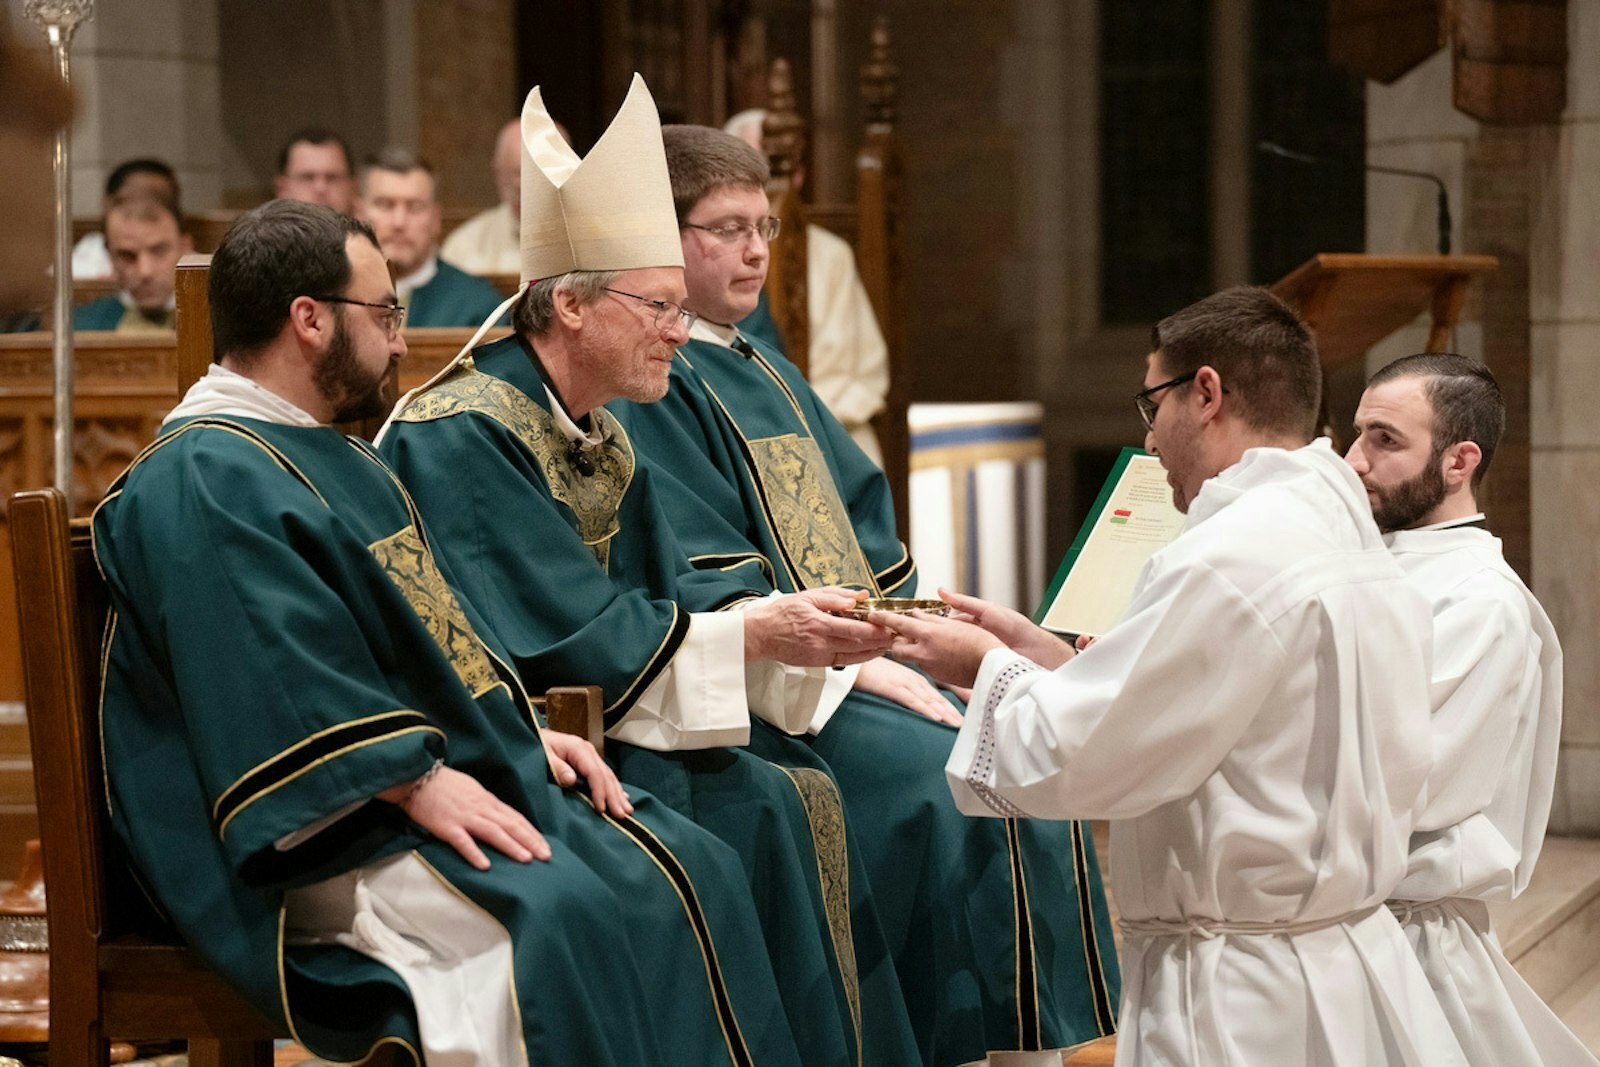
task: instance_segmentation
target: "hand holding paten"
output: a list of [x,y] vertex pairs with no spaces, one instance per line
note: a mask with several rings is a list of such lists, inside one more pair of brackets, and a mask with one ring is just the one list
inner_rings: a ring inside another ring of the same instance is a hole
[[563,787],[575,786],[580,777],[586,782],[597,810],[620,818],[631,814],[633,810],[629,797],[612,769],[602,759],[592,743],[583,738],[546,728],[542,733],[546,755],[556,782]]
[[834,614],[848,611],[866,594],[835,587],[825,587],[762,600],[744,613],[746,661],[766,659],[801,667],[841,666],[865,662],[887,651],[891,635],[872,623]]
[[892,650],[896,658],[915,664],[941,683],[954,686],[971,686],[984,656],[991,650],[1006,646],[999,638],[972,622],[929,615],[924,613],[897,614],[874,612],[869,620],[893,632],[895,636]]
[[1071,645],[1035,624],[1019,612],[975,597],[953,592],[940,588],[940,597],[961,613],[966,619],[997,637],[1009,647],[1045,668],[1053,670],[1076,655]]
[[489,869],[490,860],[478,846],[480,840],[522,864],[536,858],[546,862],[552,853],[547,842],[526,817],[497,798],[471,776],[447,767],[439,767],[413,782],[406,782],[379,793],[377,798],[399,805],[413,821],[434,836],[455,848],[471,865],[480,870]]

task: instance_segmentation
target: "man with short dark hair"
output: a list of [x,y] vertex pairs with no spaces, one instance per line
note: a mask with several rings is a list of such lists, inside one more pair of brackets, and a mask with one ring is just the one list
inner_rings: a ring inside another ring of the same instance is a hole
[[358,215],[372,226],[385,256],[393,267],[399,301],[406,306],[409,325],[416,327],[476,327],[503,302],[496,290],[482,279],[468,274],[442,259],[437,252],[441,221],[434,170],[428,163],[406,150],[388,147],[362,166]]
[[266,1016],[326,1060],[361,1061],[387,1041],[432,1064],[800,1063],[737,858],[725,847],[642,792],[628,797],[588,742],[547,730],[488,629],[449,589],[449,571],[397,480],[365,442],[343,437],[328,423],[371,416],[390,407],[389,372],[406,351],[388,269],[367,226],[321,206],[277,200],[242,216],[211,261],[210,302],[217,361],[168,418],[162,434],[115,483],[94,516],[96,557],[110,587],[113,611],[106,632],[103,728],[109,812],[149,891],[194,948]]
[[974,816],[1110,818],[1113,889],[1124,931],[1124,982],[1117,1062],[1125,1064],[1441,1065],[1464,1061],[1425,977],[1385,901],[1402,878],[1431,763],[1427,713],[1429,612],[1382,544],[1359,481],[1324,438],[1312,442],[1321,385],[1310,331],[1265,289],[1235,288],[1210,297],[1159,322],[1137,404],[1187,527],[1148,561],[1123,619],[1082,653],[1017,614],[973,598],[948,595],[969,620],[882,617],[899,635],[893,649],[949,683],[972,686],[968,716],[946,771],[960,806]]
[[1391,902],[1471,1063],[1485,1067],[1516,1063],[1594,1067],[1596,1060],[1509,965],[1492,931],[1486,902],[1511,900],[1527,886],[1540,851],[1553,796],[1562,712],[1562,650],[1552,624],[1531,592],[1504,560],[1501,542],[1489,533],[1475,497],[1504,429],[1506,404],[1492,375],[1482,363],[1452,354],[1421,354],[1393,361],[1372,377],[1359,405],[1347,460],[1361,479],[1392,554],[1413,584],[1427,596],[1433,609],[1432,710],[1434,760],[1427,805],[1415,826],[1406,876],[1391,893]]
[[655,104],[637,75],[622,107],[589,156],[580,159],[562,139],[535,89],[523,109],[522,293],[513,312],[513,336],[465,351],[432,382],[404,398],[379,438],[380,449],[411,491],[466,599],[489,621],[524,684],[539,688],[587,681],[603,688],[608,752],[623,781],[650,789],[735,848],[747,866],[790,1023],[811,1065],[905,1064],[916,1058],[912,1031],[837,786],[810,749],[785,735],[802,732],[822,698],[828,666],[875,656],[885,646],[883,631],[843,614],[857,604],[853,594],[827,588],[765,598],[736,575],[690,569],[655,497],[654,480],[605,404],[620,397],[647,403],[665,394],[675,348],[687,339],[682,259]]
[[[172,212],[181,219],[179,188],[175,172],[163,161],[151,158],[127,160],[115,167],[105,181],[104,209],[108,210],[118,198],[152,198],[171,204]],[[75,245],[72,252],[72,273],[75,280],[106,278],[114,274],[103,231],[96,231],[85,235]]]
[[174,330],[176,325],[175,298],[177,264],[182,256],[192,250],[192,240],[184,232],[174,204],[158,198],[127,196],[114,199],[106,211],[103,227],[114,276],[122,291],[80,306],[74,313],[73,326],[79,330],[110,330],[133,333]]
[[309,127],[293,134],[279,152],[274,196],[324,205],[346,214],[352,210],[355,198],[353,158],[348,145],[341,137],[329,130]]
[[[1006,1063],[1059,1063],[1061,1050],[1112,1031],[1117,978],[1109,921],[1088,829],[1082,825],[980,821],[964,818],[951,799],[943,774],[961,719],[954,703],[917,672],[883,656],[829,674],[829,701],[806,726],[810,744],[836,777],[852,816],[925,1063],[944,1066],[1012,1052]],[[789,592],[839,584],[880,596],[905,595],[916,586],[916,566],[897,535],[887,479],[828,410],[796,366],[734,324],[748,316],[764,281],[775,227],[764,188],[768,164],[754,149],[734,136],[703,126],[669,126],[663,131],[685,269],[686,307],[700,316],[674,367],[669,395],[655,404],[617,404],[618,416],[656,477],[682,552],[705,574],[732,573],[757,590]],[[953,916],[949,901],[965,902]]]

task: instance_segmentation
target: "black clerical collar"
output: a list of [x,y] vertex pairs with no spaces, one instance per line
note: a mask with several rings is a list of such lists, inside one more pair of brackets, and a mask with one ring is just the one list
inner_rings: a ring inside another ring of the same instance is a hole
[[[593,421],[587,413],[580,419],[572,415],[570,407],[561,395],[546,367],[535,349],[519,331],[515,336],[548,393],[569,421],[583,433],[587,435],[593,432]],[[576,438],[567,438],[567,457],[573,468],[584,477],[591,477],[596,471],[594,460],[584,440]]]

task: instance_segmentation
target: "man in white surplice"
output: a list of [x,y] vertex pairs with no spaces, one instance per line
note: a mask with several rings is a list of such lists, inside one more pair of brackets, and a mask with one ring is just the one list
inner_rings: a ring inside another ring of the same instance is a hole
[[1158,323],[1138,404],[1187,527],[1146,565],[1124,619],[1081,654],[1017,614],[971,597],[948,597],[972,621],[881,617],[898,635],[894,651],[949,683],[973,686],[967,717],[946,771],[961,808],[972,815],[1111,819],[1111,879],[1125,934],[1118,1065],[1457,1064],[1461,1053],[1386,900],[1404,874],[1409,836],[1427,779],[1427,608],[1384,549],[1359,482],[1325,440],[1313,440],[1322,378],[1310,333],[1286,306],[1262,289],[1236,288],[1212,296]]
[[1596,1065],[1596,1061],[1509,965],[1490,926],[1486,902],[1509,900],[1525,889],[1540,851],[1553,794],[1562,704],[1562,650],[1549,618],[1504,558],[1500,540],[1489,533],[1475,497],[1504,428],[1505,404],[1495,380],[1483,364],[1453,354],[1424,354],[1396,360],[1372,378],[1358,408],[1348,461],[1366,487],[1375,518],[1401,568],[1432,604],[1434,629],[1432,715],[1435,766],[1426,807],[1415,827],[1407,873],[1390,898],[1471,1063],[1484,1064]]

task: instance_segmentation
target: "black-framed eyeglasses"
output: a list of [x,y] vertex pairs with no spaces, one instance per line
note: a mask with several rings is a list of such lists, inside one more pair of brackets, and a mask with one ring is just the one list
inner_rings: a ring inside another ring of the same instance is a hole
[[688,223],[683,223],[683,228],[699,230],[713,234],[722,244],[732,244],[739,243],[751,236],[758,236],[768,242],[774,241],[781,231],[781,218],[769,216],[759,222],[732,221],[716,226],[710,226]]
[[308,298],[318,301],[335,303],[373,308],[383,313],[378,318],[390,337],[397,336],[402,328],[406,315],[406,308],[399,304],[384,304],[367,302],[339,296],[320,296],[308,294]]
[[1153,398],[1155,394],[1169,388],[1184,384],[1194,379],[1199,371],[1194,371],[1144,389],[1135,394],[1133,398],[1146,428],[1153,429],[1153,424],[1159,405]]
[[607,292],[632,298],[652,308],[654,312],[654,325],[663,332],[669,330],[675,321],[681,322],[684,330],[690,330],[698,318],[697,314],[686,310],[674,302],[649,298],[612,288],[606,287]]

